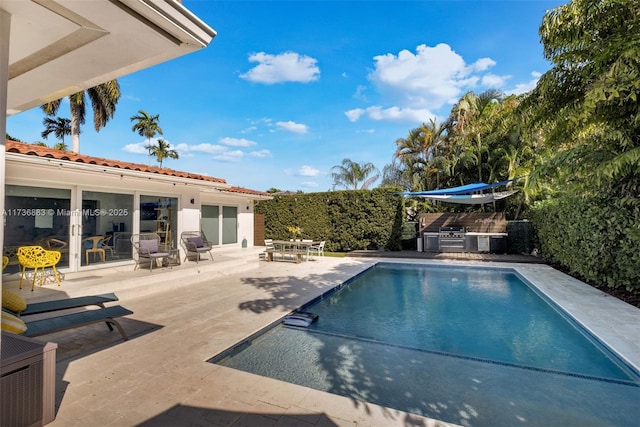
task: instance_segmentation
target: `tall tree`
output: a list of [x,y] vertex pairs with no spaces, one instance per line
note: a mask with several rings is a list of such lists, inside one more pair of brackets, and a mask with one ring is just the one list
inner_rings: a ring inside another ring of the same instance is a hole
[[[85,124],[86,114],[86,95],[90,100],[93,111],[94,128],[98,133],[115,114],[116,106],[121,94],[119,84],[116,80],[112,80],[89,89],[75,93],[68,97],[70,105],[71,123],[72,151],[76,153],[80,153],[80,141],[81,125]],[[45,104],[41,107],[48,116],[53,116],[57,114],[62,100],[60,99]]]
[[476,166],[478,182],[482,182],[483,178],[483,160],[486,160],[488,151],[484,138],[490,131],[494,123],[493,120],[499,101],[503,98],[503,94],[499,91],[495,90],[488,90],[479,95],[473,92],[469,92],[464,95],[452,109],[450,117],[450,133],[452,138],[456,138],[467,147],[467,152],[474,161]]
[[169,143],[165,140],[161,138],[157,139],[157,144],[151,144],[144,148],[146,148],[150,151],[151,155],[155,156],[161,169],[163,166],[163,161],[165,158],[174,159],[179,159],[179,154],[175,149],[171,149]]
[[[400,138],[396,140],[396,150],[394,154],[394,158],[399,160],[404,166],[403,170],[405,170],[411,178],[411,190],[418,191],[432,189],[439,185],[440,174],[444,171],[441,169],[442,163],[435,160],[440,158],[442,154],[441,152],[445,138],[446,122],[438,124],[437,119],[433,118],[426,123],[423,123],[420,127],[410,130],[407,138]],[[435,180],[431,179],[435,176]]]
[[342,186],[348,189],[358,189],[358,186],[361,182],[360,189],[368,189],[379,177],[379,170],[371,163],[356,163],[347,158],[344,158],[341,165],[335,166],[332,169],[332,176],[334,183],[334,187],[338,186]]
[[43,118],[43,125],[45,126],[45,130],[41,134],[42,138],[48,139],[48,137],[52,132],[64,145],[64,137],[67,135],[71,135],[71,120],[66,118],[58,117],[54,118],[48,117]]
[[147,137],[148,143],[146,147],[148,149],[149,161],[149,165],[152,154],[152,148],[151,139],[157,134],[163,135],[163,131],[159,125],[159,114],[153,116],[143,110],[139,110],[137,115],[130,117],[130,121],[136,122],[132,127],[132,131],[136,132],[141,136]]
[[543,76],[527,101],[528,107],[535,112],[533,123],[540,129],[549,129],[546,142],[554,154],[537,173],[541,176],[554,177],[565,188],[579,186],[583,192],[596,191],[638,201],[640,194],[640,47],[640,5],[637,1],[605,0],[573,0],[548,12],[544,17],[539,31],[545,56],[554,65]]

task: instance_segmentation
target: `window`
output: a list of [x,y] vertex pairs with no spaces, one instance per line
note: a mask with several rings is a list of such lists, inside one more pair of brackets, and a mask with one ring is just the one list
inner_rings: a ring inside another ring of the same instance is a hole
[[69,267],[70,211],[71,190],[11,185],[5,185],[5,206],[4,255],[9,256],[9,264],[4,272],[13,273],[18,272],[20,268],[16,255],[17,248],[21,246],[38,245],[48,249],[59,250],[62,255],[58,267]]
[[98,261],[103,262],[119,261],[133,258],[130,241],[133,228],[133,195],[88,191],[82,191],[82,239],[80,251],[81,255],[81,265],[88,265]]

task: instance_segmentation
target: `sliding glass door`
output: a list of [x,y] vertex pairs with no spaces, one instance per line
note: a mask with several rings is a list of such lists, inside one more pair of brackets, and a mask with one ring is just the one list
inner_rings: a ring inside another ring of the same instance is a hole
[[99,263],[112,262],[132,259],[131,242],[131,233],[133,229],[133,195],[90,191],[82,191],[82,209],[80,257],[80,265],[84,266]]
[[70,262],[69,244],[70,240],[71,196],[71,190],[65,189],[11,185],[5,185],[5,221],[3,254],[9,258],[9,264],[5,270],[8,274],[20,271],[20,266],[16,255],[17,249],[21,246],[39,245],[47,249],[60,251],[62,255],[58,267],[63,268],[68,267]]

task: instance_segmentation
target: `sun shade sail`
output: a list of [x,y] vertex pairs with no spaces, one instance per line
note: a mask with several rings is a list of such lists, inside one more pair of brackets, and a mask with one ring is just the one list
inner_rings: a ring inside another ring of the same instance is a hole
[[433,200],[438,200],[444,202],[460,204],[481,204],[490,203],[504,198],[514,194],[518,190],[488,193],[482,193],[482,191],[505,185],[515,181],[517,178],[512,179],[491,184],[482,183],[482,182],[444,189],[418,192],[403,192],[402,195],[406,196],[421,197]]
[[516,189],[511,191],[499,192],[494,193],[463,195],[421,195],[417,197],[421,197],[444,202],[462,204],[483,204],[492,202],[496,200],[503,199],[513,194],[518,191]]
[[459,195],[477,193],[489,189],[505,185],[515,180],[514,178],[509,180],[503,181],[491,184],[482,183],[482,182],[444,189],[435,190],[418,192],[404,192],[403,195],[408,196],[421,196],[444,195]]

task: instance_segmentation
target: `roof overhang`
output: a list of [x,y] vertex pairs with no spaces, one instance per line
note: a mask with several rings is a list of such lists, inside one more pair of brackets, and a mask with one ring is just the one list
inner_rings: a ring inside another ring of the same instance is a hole
[[190,12],[176,0],[1,0],[0,9],[10,16],[10,28],[7,101],[7,115],[18,113],[97,85],[206,47],[217,33]]
[[[86,185],[104,185],[113,186],[112,182],[102,181],[106,178],[114,177],[127,180],[127,186],[140,189],[140,183],[146,183],[151,182],[174,186],[173,188],[181,188],[186,185],[203,193],[212,193],[218,196],[227,196],[233,198],[241,197],[250,200],[267,200],[272,198],[269,194],[244,188],[232,186],[223,181],[218,182],[173,175],[169,173],[164,173],[157,167],[155,172],[116,167],[101,164],[72,161],[13,152],[6,152],[6,163],[8,169],[15,167],[18,172],[11,173],[12,178],[23,178],[19,175],[24,175],[35,181],[42,182],[40,177],[44,174],[52,178],[47,182],[66,185],[81,182]],[[62,178],[61,172],[66,172],[66,178]]]

